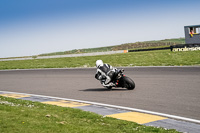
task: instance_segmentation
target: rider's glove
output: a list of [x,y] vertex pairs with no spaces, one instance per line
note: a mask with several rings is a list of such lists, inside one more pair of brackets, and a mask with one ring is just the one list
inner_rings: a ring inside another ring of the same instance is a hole
[[95,74],[95,77],[98,81],[99,79],[99,74],[97,74],[99,73]]

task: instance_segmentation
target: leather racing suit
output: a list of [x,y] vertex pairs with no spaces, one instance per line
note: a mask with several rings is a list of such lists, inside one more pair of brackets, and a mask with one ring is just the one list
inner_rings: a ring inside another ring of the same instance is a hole
[[103,66],[99,66],[97,69],[97,71],[95,75],[95,78],[98,80],[102,81],[102,85],[105,86],[109,86],[111,81],[112,81],[112,79],[117,69],[112,67],[111,65],[107,64],[103,64]]

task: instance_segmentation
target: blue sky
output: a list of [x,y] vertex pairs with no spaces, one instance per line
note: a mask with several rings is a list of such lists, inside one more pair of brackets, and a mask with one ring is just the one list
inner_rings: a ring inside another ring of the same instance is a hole
[[4,57],[27,56],[45,53],[71,50],[74,49],[100,47],[120,44],[141,41],[158,40],[163,39],[184,37],[184,32],[183,27],[186,25],[196,25],[200,24],[199,10],[200,0],[194,0],[193,1],[187,0],[109,0],[0,0],[0,58]]

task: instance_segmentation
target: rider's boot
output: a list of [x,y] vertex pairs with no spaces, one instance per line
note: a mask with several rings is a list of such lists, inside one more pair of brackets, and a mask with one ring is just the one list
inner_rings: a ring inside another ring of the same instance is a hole
[[103,81],[102,85],[105,87],[111,86],[113,87],[117,86],[115,84],[111,82],[107,84],[106,85]]

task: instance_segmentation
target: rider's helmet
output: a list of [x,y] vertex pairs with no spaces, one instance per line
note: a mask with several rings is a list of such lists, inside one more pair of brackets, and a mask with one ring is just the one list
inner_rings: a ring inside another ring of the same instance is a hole
[[103,61],[101,60],[97,60],[96,63],[96,67],[103,66]]

